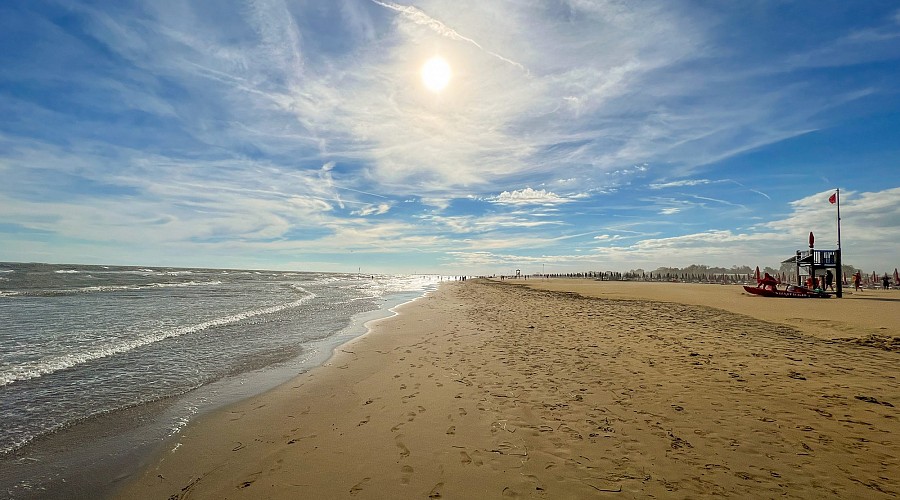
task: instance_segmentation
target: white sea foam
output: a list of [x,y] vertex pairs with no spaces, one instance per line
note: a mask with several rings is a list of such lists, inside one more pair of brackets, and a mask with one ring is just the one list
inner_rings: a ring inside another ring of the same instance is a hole
[[223,281],[217,280],[212,281],[208,281],[202,282],[193,281],[177,283],[173,283],[169,282],[165,283],[151,283],[139,286],[138,288],[173,288],[199,286],[221,285]]
[[191,419],[198,411],[198,407],[195,405],[191,405],[186,408],[186,413],[178,417],[173,424],[169,431],[169,437],[173,436],[177,434],[189,423]]
[[[46,290],[34,292],[32,291],[25,292],[24,295],[33,296],[60,296],[102,292],[135,291],[162,288],[174,288],[193,287],[221,285],[222,281],[218,280],[208,281],[170,282],[149,283],[137,285],[98,285],[66,289]],[[10,292],[6,295],[19,295],[19,292]]]
[[77,270],[76,270],[56,270],[55,273],[60,274],[76,274],[81,272]]
[[316,296],[299,286],[292,286],[296,290],[305,294],[302,298],[294,301],[259,309],[252,310],[210,320],[200,323],[148,334],[116,344],[94,347],[85,351],[31,361],[3,370],[0,374],[0,387],[19,381],[36,378],[98,359],[126,352],[170,338],[201,332],[208,329],[235,323],[252,317],[276,313],[283,310],[300,306]]

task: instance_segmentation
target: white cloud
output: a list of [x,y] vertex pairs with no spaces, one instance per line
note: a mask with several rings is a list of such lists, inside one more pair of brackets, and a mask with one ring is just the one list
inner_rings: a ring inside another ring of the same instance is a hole
[[462,41],[470,44],[490,55],[515,66],[521,69],[526,70],[524,66],[501,55],[487,50],[475,40],[464,36],[440,21],[430,16],[422,10],[412,6],[401,5],[391,2],[382,2],[378,0],[370,0],[374,3],[401,13],[407,19],[418,25],[424,26],[442,36],[458,41]]
[[[898,258],[896,242],[900,240],[900,187],[882,191],[870,192],[841,191],[841,238],[845,256],[844,261],[850,263],[865,264],[862,260],[871,262],[875,265],[891,267],[890,261]],[[836,246],[837,218],[837,207],[827,201],[834,190],[828,190],[791,202],[792,213],[785,218],[758,225],[762,229],[770,229],[801,242],[811,231],[817,236],[818,245],[828,249]]]
[[[454,254],[463,263],[490,265],[526,265],[546,262],[571,270],[624,270],[638,268],[653,269],[664,266],[682,267],[693,264],[704,264],[713,266],[754,265],[778,267],[781,261],[806,248],[808,232],[813,231],[816,236],[816,248],[835,249],[836,207],[827,202],[832,191],[826,191],[791,202],[792,212],[788,217],[758,225],[741,232],[723,229],[715,229],[675,236],[657,237],[643,233],[635,243],[622,246],[597,245],[588,252],[574,254],[550,251],[540,256],[521,253],[522,248],[533,248],[523,241],[515,241],[510,247],[495,246],[483,248],[514,250],[508,253],[462,252]],[[900,187],[882,191],[862,193],[843,191],[841,208],[844,263],[881,273],[897,267],[896,241],[900,240]],[[620,238],[601,233],[591,239],[598,243],[606,243]]]
[[676,187],[681,187],[703,185],[712,183],[713,181],[706,179],[695,179],[691,180],[686,180],[674,181],[662,183],[655,183],[648,185],[652,189],[662,189]]
[[376,205],[369,205],[362,208],[358,210],[351,212],[353,215],[364,216],[375,215],[379,215],[387,213],[390,209],[392,205],[385,203]]
[[[500,230],[507,230],[519,228],[535,228],[543,226],[552,226],[563,225],[561,221],[557,220],[535,219],[533,215],[499,214],[495,215],[470,216],[455,216],[421,215],[416,218],[434,225],[436,232],[441,233],[447,231],[458,234],[483,234]],[[504,237],[505,242],[500,244],[506,247],[511,239]]]
[[527,187],[521,190],[504,191],[495,197],[489,198],[486,200],[500,204],[525,205],[531,204],[540,205],[551,205],[571,202],[571,198],[564,198],[552,192],[544,190],[535,190],[529,187]]

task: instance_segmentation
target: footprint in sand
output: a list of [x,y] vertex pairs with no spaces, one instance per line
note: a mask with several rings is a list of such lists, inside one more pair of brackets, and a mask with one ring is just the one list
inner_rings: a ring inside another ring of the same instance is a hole
[[461,463],[467,465],[472,463],[472,461],[471,457],[468,453],[464,451],[460,451],[460,459]]
[[505,487],[502,492],[502,496],[505,498],[518,498],[520,495],[510,487]]
[[544,491],[543,483],[540,480],[537,476],[533,475],[524,475],[525,478],[530,480],[532,483],[536,491]]
[[455,435],[456,426],[451,426],[447,429],[446,434],[449,435]]
[[441,491],[443,488],[444,484],[443,482],[439,482],[433,487],[428,496],[428,498],[442,498],[442,495]]
[[408,448],[402,443],[401,442],[397,442],[397,446],[400,450],[400,456],[404,458],[409,456],[410,452]]
[[355,495],[362,491],[365,485],[371,478],[368,477],[363,479],[363,480],[351,487],[350,492],[351,495]]
[[465,408],[459,408],[459,416],[463,416],[467,415],[467,412]]
[[406,465],[401,468],[402,477],[401,475],[401,484],[409,484],[411,480],[411,476],[414,471],[413,467],[409,466],[410,465]]

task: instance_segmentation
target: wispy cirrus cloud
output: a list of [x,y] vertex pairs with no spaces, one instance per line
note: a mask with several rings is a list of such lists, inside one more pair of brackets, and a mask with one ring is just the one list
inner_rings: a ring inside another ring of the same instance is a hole
[[387,213],[392,206],[386,203],[382,203],[382,204],[366,206],[358,210],[351,212],[354,215],[364,216],[375,215],[379,215]]
[[500,60],[515,66],[527,72],[527,69],[521,64],[511,60],[501,55],[487,50],[474,40],[464,36],[440,21],[430,16],[423,11],[413,6],[397,4],[393,2],[384,2],[377,0],[371,0],[373,3],[401,13],[404,17],[416,24],[425,26],[442,36],[458,41],[466,42],[474,46],[488,54]]
[[682,187],[704,185],[714,182],[708,179],[687,179],[685,180],[673,181],[661,183],[653,183],[649,185],[650,189],[662,189],[678,187]]
[[[138,5],[83,2],[69,6],[65,22],[50,18],[40,7],[1,5],[0,60],[0,152],[2,223],[23,231],[3,233],[0,249],[17,248],[16,258],[26,258],[29,240],[49,256],[77,247],[77,254],[136,255],[132,241],[147,241],[143,255],[213,255],[256,260],[268,248],[272,262],[296,262],[303,251],[339,269],[358,252],[380,253],[400,267],[412,247],[441,265],[455,262],[444,250],[473,252],[488,247],[504,258],[544,258],[581,264],[593,259],[656,259],[658,246],[637,244],[662,240],[686,248],[677,258],[696,255],[689,236],[714,231],[724,242],[745,235],[801,232],[824,216],[794,203],[835,183],[847,186],[848,233],[866,258],[886,260],[892,253],[861,227],[892,235],[893,207],[885,198],[897,184],[893,114],[896,64],[897,9],[872,5],[858,18],[852,5],[810,9],[801,17],[777,3],[740,4],[709,10],[698,4],[652,4],[570,0],[554,3],[456,1],[295,3],[281,0],[224,0],[213,6],[200,2],[157,2]],[[439,95],[423,89],[418,75],[421,63],[438,53],[454,68],[452,84]],[[814,23],[816,30],[782,30]]]

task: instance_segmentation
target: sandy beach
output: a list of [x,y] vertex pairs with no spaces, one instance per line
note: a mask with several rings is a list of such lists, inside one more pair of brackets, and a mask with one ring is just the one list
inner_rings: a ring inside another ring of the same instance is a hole
[[868,291],[830,300],[767,299],[748,295],[736,286],[565,280],[503,282],[471,280],[443,284],[437,291],[399,309],[400,315],[376,323],[370,333],[340,348],[329,362],[274,390],[196,420],[167,449],[119,491],[119,498],[713,498],[893,498],[900,494],[900,384],[900,291]]

